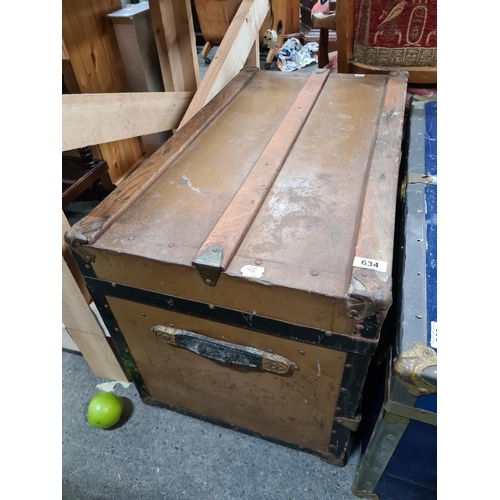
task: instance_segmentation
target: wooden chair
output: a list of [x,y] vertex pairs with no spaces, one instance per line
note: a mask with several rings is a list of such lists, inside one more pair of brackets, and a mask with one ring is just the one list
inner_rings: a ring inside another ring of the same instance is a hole
[[[436,54],[437,50],[436,15],[437,2],[432,0],[428,3],[395,2],[393,9],[384,11],[380,2],[368,6],[371,17],[380,21],[379,25],[371,30],[365,22],[363,34],[360,27],[366,18],[361,17],[361,24],[355,9],[360,5],[359,0],[337,0],[335,12],[325,16],[313,14],[313,26],[325,30],[336,30],[338,49],[338,72],[367,74],[376,73],[386,73],[392,71],[408,71],[410,84],[437,84],[437,73]],[[328,61],[328,36],[320,37],[318,59],[318,67],[324,67]],[[390,49],[382,44],[377,45],[377,41],[390,36],[399,41]],[[406,7],[405,15],[409,20],[403,31],[397,24]],[[402,65],[390,64],[391,60],[398,60],[398,56]],[[381,64],[385,59],[389,64]],[[406,64],[413,60],[416,64]],[[364,39],[368,43],[360,43]]]
[[[223,39],[243,0],[194,0],[194,3],[202,35],[206,42],[200,56],[206,64],[210,64],[211,61],[208,55],[214,46],[219,46]],[[259,40],[262,39],[266,30],[271,29],[275,31],[277,35],[276,45],[268,53],[266,57],[265,69],[270,69],[271,64],[280,48],[284,44],[286,33],[288,11],[292,5],[286,0],[275,0],[269,5],[272,7],[263,23],[259,33]],[[256,64],[261,65],[258,59]]]
[[[101,159],[94,159],[90,147],[84,147],[78,149],[81,158],[66,155],[62,155],[62,208],[64,208],[73,201],[87,189],[93,190],[96,194],[100,202],[115,187],[111,182],[108,172],[108,166],[106,161]],[[111,189],[106,189],[102,180],[104,180]]]

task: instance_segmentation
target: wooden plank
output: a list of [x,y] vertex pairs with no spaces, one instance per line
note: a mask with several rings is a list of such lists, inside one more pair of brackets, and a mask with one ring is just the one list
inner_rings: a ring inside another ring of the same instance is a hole
[[86,302],[88,305],[92,300],[90,294],[86,286],[82,275],[67,245],[64,240],[64,235],[71,227],[63,211],[62,214],[62,255],[80,290],[80,291]]
[[152,22],[155,33],[156,42],[165,91],[196,91],[200,82],[194,27],[190,0],[150,0],[149,4]]
[[128,377],[123,370],[110,346],[103,330],[82,295],[64,258],[62,258],[62,319],[66,329],[96,376],[121,381],[128,381]]
[[373,66],[357,62],[358,61],[352,61],[349,65],[349,73],[372,74],[387,74],[393,71],[404,71],[409,73],[409,83],[426,84],[437,84],[437,67],[393,67]]
[[[90,0],[83,2],[76,2],[72,0],[62,0],[62,36],[75,78],[77,88],[69,92],[96,93],[127,92],[129,89],[120,54],[111,21],[105,15],[123,8],[119,0]],[[115,141],[102,145],[99,157],[107,161],[111,180],[116,184],[117,180],[126,176],[143,156],[141,143],[137,138],[120,141]]]
[[83,297],[64,259],[62,259],[62,281],[63,285],[62,296],[62,314],[63,324],[96,375],[119,380],[127,380],[106,340],[104,332]]
[[140,197],[142,193],[154,183],[186,149],[195,139],[217,117],[257,72],[259,70],[247,68],[243,70],[227,85],[221,91],[210,103],[196,114],[191,121],[190,126],[181,130],[172,137],[137,170],[110,194],[84,219],[73,226],[74,233],[87,236],[88,243],[92,243],[107,230],[120,215]]
[[261,26],[269,9],[269,0],[243,0],[207,71],[179,127],[180,129],[241,70],[258,35]]
[[65,349],[77,352],[80,352],[78,348],[78,347],[69,334],[63,324],[62,326],[62,348]]
[[336,26],[338,50],[338,73],[349,73],[349,63],[353,58],[354,26],[354,0],[337,0],[336,5]]
[[250,52],[246,61],[245,62],[244,67],[256,67],[260,69],[260,50],[259,37],[257,37],[255,41],[250,50]]
[[380,207],[396,206],[396,199],[403,130],[404,112],[393,112],[404,109],[408,74],[404,72],[393,72],[388,76],[386,92],[384,100],[368,179],[366,185],[366,197],[362,209],[355,252],[355,256],[387,262],[387,276],[391,274],[393,255],[392,249],[393,245],[395,218],[395,210],[380,211]]
[[312,73],[308,79],[259,158],[207,238],[198,253],[197,258],[214,246],[222,248],[221,270],[226,270],[262,205],[306,121],[329,75],[329,70],[321,73]]
[[336,13],[325,15],[319,12],[315,12],[312,16],[312,24],[314,28],[324,28],[328,30],[336,30]]
[[69,56],[67,52],[66,45],[65,47],[64,39],[62,39],[62,60],[69,60]]
[[139,93],[93,94],[62,95],[62,151],[66,150],[145,135],[177,128],[195,92],[143,92]]
[[299,30],[300,14],[300,0],[288,0],[288,7],[286,28],[285,32],[286,38],[292,38],[290,37],[299,38],[300,36]]

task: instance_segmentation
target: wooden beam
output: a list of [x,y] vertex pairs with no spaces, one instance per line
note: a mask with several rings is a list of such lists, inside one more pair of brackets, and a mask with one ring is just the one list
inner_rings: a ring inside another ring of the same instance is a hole
[[244,65],[246,67],[256,67],[260,69],[260,48],[259,37],[258,35],[255,41],[250,50],[250,52]]
[[185,115],[180,124],[179,129],[183,126],[235,76],[243,67],[253,45],[259,35],[259,31],[269,9],[269,0],[243,0],[224,37]]
[[336,29],[336,13],[332,13],[327,15],[325,15],[319,12],[315,12],[312,16],[312,26],[315,28],[323,28],[335,31]]
[[169,92],[190,91],[196,91],[200,82],[198,61],[196,47],[195,33],[190,0],[150,0],[149,5],[163,80],[165,91]]
[[96,376],[119,381],[128,381],[128,378],[117,359],[98,321],[87,304],[63,257],[62,260],[62,320],[66,329]]
[[64,212],[62,212],[62,255],[80,290],[87,304],[90,304],[92,301],[90,294],[84,282],[83,277],[73,256],[68,246],[64,240],[64,235],[71,227],[66,217]]
[[[77,88],[68,90],[72,93],[112,93],[129,92],[129,88],[112,23],[105,15],[123,9],[120,0],[88,0],[84,1],[62,0],[62,36],[67,55],[73,71]],[[134,166],[143,156],[142,144],[139,137],[125,140],[99,145],[100,154],[94,158],[101,158],[107,161],[111,180],[115,184],[121,178],[132,171]]]
[[142,93],[79,94],[62,96],[62,129],[63,133],[62,144],[62,151],[78,148],[87,145],[100,144],[160,132],[177,128],[195,92],[146,92]]
[[63,39],[62,40],[62,60],[69,60],[69,56]]

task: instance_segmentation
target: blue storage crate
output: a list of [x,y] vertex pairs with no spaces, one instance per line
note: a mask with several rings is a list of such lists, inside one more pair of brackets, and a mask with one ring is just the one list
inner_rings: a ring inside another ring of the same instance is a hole
[[[408,127],[408,151],[404,167],[402,226],[399,245],[399,284],[395,287],[396,331],[386,364],[375,370],[374,385],[365,389],[371,391],[372,402],[362,438],[360,459],[352,489],[357,497],[386,500],[433,500],[437,498],[437,254],[437,101],[433,99],[412,98]],[[377,386],[377,369],[380,377]]]

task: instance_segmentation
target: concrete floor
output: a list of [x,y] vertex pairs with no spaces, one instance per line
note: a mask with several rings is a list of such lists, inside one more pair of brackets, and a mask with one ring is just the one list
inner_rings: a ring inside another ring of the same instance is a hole
[[62,438],[63,476],[62,495],[63,500],[95,500],[99,499],[120,500],[153,499],[184,500],[351,500],[355,498],[350,491],[358,455],[355,450],[344,468],[337,468],[312,455],[275,444],[164,409],[143,404],[133,384],[126,388],[118,384],[113,391],[124,400],[124,414],[117,428],[110,430],[93,429],[86,421],[87,405],[98,390],[95,386],[107,380],[95,377],[81,355],[62,351],[62,399],[63,409]]
[[[135,499],[204,500],[345,500],[354,499],[351,490],[358,453],[356,449],[344,468],[337,468],[314,456],[220,427],[164,409],[147,406],[141,400],[134,386],[124,387],[118,384],[113,391],[125,401],[124,415],[118,427],[112,430],[99,430],[91,428],[86,421],[87,406],[93,396],[98,392],[97,385],[107,381],[94,376],[83,357],[78,354],[62,351],[62,388],[63,422],[62,448],[63,468],[62,499],[67,500],[92,500],[96,499],[123,500]],[[204,76],[209,66],[200,59],[200,77]],[[310,72],[317,66],[313,64],[299,71]],[[261,68],[265,62],[265,54],[261,55]],[[212,59],[217,49],[213,48],[209,55]],[[85,214],[75,214],[76,218],[72,223]],[[274,62],[270,71],[278,70]]]

